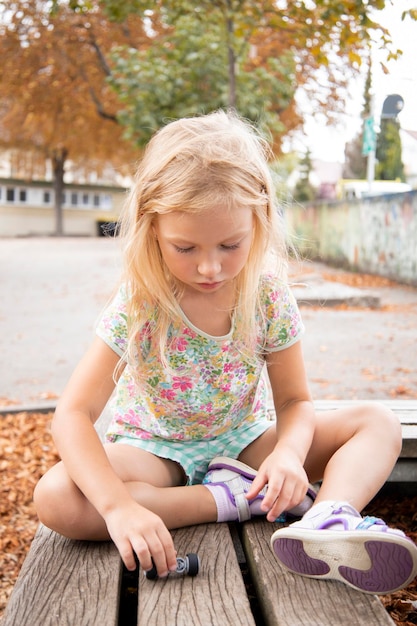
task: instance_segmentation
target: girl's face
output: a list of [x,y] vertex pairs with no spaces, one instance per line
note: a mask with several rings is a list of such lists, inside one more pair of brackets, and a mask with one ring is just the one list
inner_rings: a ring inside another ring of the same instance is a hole
[[197,214],[188,214],[184,212],[174,212],[156,216],[154,230],[159,243],[162,256],[171,274],[189,289],[201,293],[218,292],[233,281],[247,262],[253,235],[253,214],[250,208],[229,209],[219,206]]

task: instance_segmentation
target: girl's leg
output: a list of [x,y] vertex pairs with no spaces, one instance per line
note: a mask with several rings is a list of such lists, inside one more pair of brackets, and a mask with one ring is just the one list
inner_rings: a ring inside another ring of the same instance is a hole
[[[402,439],[400,423],[394,413],[382,405],[375,403],[368,403],[336,410],[317,413],[317,425],[311,448],[306,460],[305,469],[311,483],[323,480],[316,502],[332,500],[337,501],[349,501],[359,511],[367,504],[383,485],[393,468],[400,452]],[[256,469],[273,449],[276,443],[275,426],[263,434],[239,454],[239,460]]]
[[402,531],[390,528],[381,520],[371,516],[362,518],[359,512],[379,490],[387,479],[398,457],[401,447],[401,425],[391,411],[375,404],[365,404],[360,406],[322,413],[318,417],[318,425],[305,466],[310,479],[314,481],[323,476],[322,486],[313,507],[297,522],[276,530],[271,537],[271,545],[279,562],[294,573],[317,578],[338,580],[367,593],[389,594],[406,586],[417,576],[417,547]]
[[[140,504],[160,516],[169,529],[217,520],[217,511],[215,502],[208,489],[200,485],[183,487],[185,479],[183,471],[177,463],[161,458],[142,450],[122,444],[107,444],[105,448],[114,470],[127,486],[133,498]],[[50,528],[72,539],[95,540],[107,540],[109,536],[103,519],[67,474],[64,464],[60,462],[46,473],[36,487],[34,495],[35,504],[40,521]]]
[[317,413],[317,426],[310,451],[306,460],[305,468],[311,482],[315,482],[322,479],[322,485],[315,504],[324,501],[347,501],[360,512],[384,484],[391,472],[401,451],[402,440],[401,425],[394,413],[382,405],[370,403]]

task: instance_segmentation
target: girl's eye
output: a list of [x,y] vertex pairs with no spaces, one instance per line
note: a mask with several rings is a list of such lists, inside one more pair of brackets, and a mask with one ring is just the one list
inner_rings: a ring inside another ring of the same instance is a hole
[[175,246],[176,251],[180,253],[187,253],[192,251],[193,249],[193,247],[184,248],[177,246]]
[[239,248],[239,244],[225,245],[225,244],[221,246],[225,250],[234,250]]

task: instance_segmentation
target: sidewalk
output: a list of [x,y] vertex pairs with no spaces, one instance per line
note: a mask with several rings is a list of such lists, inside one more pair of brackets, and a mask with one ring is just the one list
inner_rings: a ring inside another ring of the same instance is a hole
[[[2,356],[0,384],[0,411],[27,408],[46,408],[54,405],[74,367],[94,336],[94,324],[101,310],[111,295],[118,278],[120,269],[117,239],[105,238],[0,239],[0,284],[3,300],[0,309],[0,352]],[[303,343],[308,374],[315,399],[417,399],[417,290],[399,285],[353,288],[333,280],[346,274],[319,264],[309,263],[293,268],[292,281],[304,284],[294,287],[306,327]]]

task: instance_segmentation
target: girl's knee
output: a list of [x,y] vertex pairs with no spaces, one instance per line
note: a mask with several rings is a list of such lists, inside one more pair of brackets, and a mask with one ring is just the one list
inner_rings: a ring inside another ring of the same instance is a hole
[[394,412],[386,406],[382,404],[376,404],[374,410],[375,410],[374,419],[380,432],[386,435],[398,450],[398,454],[400,453],[402,445],[402,429],[400,420]]
[[52,529],[56,529],[59,524],[59,520],[62,515],[62,508],[66,506],[65,503],[69,501],[68,482],[65,475],[66,473],[62,463],[59,463],[50,469],[39,481],[34,490],[33,498],[35,507],[39,520],[46,526]]
[[370,404],[365,404],[358,407],[359,413],[359,429],[361,429],[376,441],[380,441],[385,448],[386,452],[391,451],[397,458],[400,453],[402,445],[402,433],[401,422],[395,413],[384,404],[375,402]]

